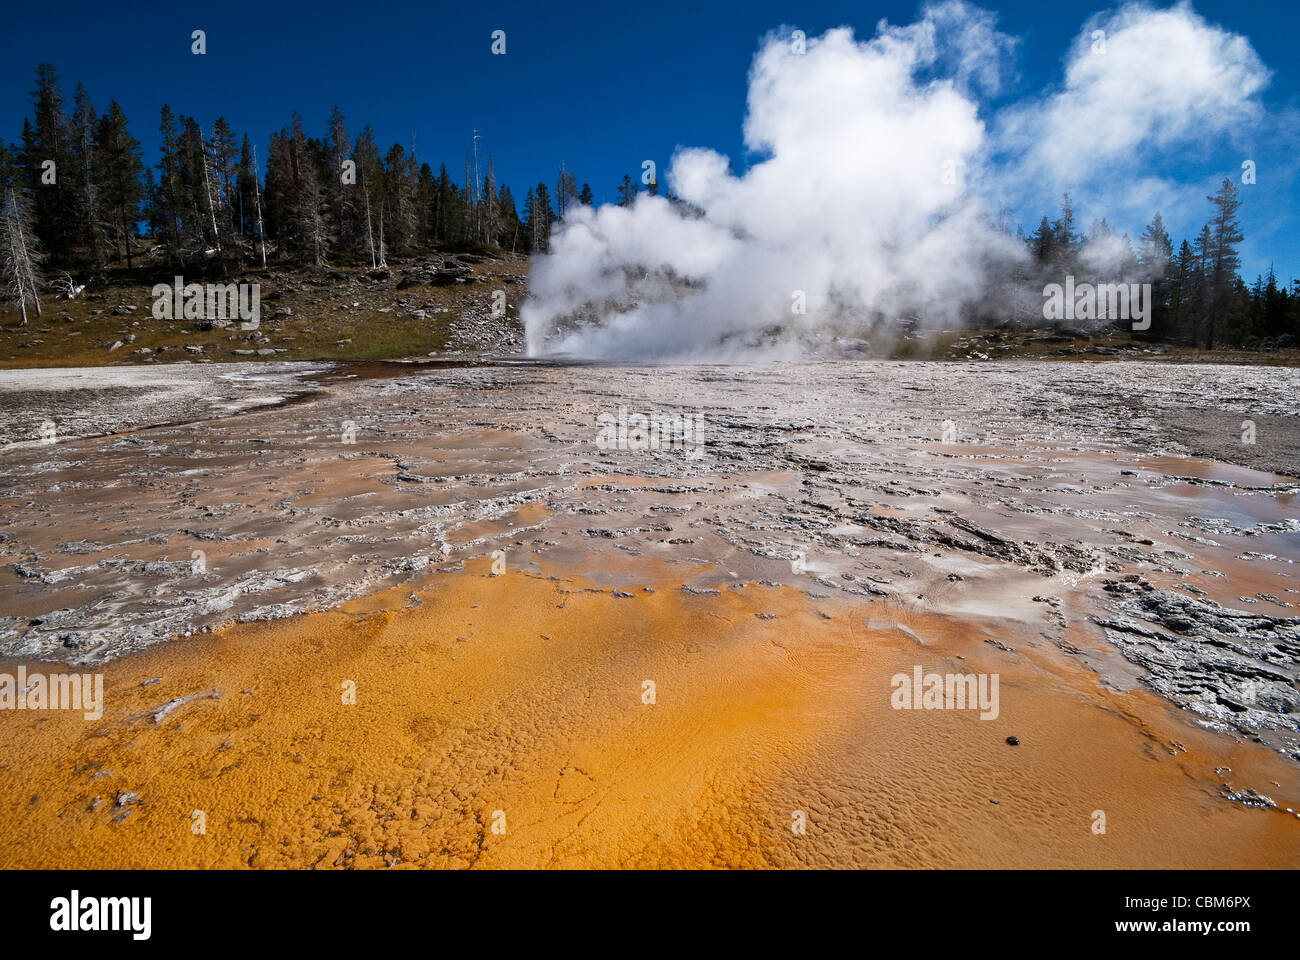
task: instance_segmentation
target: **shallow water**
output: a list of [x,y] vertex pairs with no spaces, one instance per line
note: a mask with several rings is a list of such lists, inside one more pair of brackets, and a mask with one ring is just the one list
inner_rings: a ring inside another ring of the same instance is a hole
[[[503,764],[530,770],[525,805],[537,833],[500,863],[650,863],[1137,864],[1159,855],[1161,830],[1234,829],[1215,854],[1168,863],[1267,863],[1296,854],[1297,730],[1296,560],[1300,555],[1295,478],[1180,454],[1174,419],[1208,411],[1295,420],[1300,375],[1288,369],[1019,363],[989,365],[867,362],[739,367],[494,366],[341,370],[316,378],[297,404],[213,414],[235,381],[211,378],[196,422],[132,430],[132,393],[114,404],[115,436],[10,447],[1,460],[0,651],[12,658],[99,664],[151,647],[107,669],[125,679],[157,662],[186,677],[172,697],[221,686],[211,737],[230,727],[233,678],[208,662],[212,651],[164,641],[241,620],[277,620],[236,630],[270,654],[284,647],[324,688],[337,641],[379,643],[358,660],[375,682],[419,654],[420,611],[402,584],[474,592],[495,550],[508,578],[556,575],[610,594],[583,615],[582,639],[537,628],[545,603],[529,589],[498,596],[484,624],[500,651],[463,678],[501,708],[434,711],[403,759],[385,753],[359,761],[345,789],[405,797],[400,770],[433,762],[461,783]],[[960,658],[1005,676],[999,734],[965,714],[891,711],[887,678],[910,663],[958,663]],[[654,744],[621,735],[615,702],[647,656],[663,674],[689,677],[695,707],[667,719]],[[1044,838],[1087,803],[1087,777],[1099,778],[1118,806],[1145,824],[1127,859],[1100,855],[1083,836],[1054,844]],[[601,449],[597,417],[628,412],[702,415],[702,449]],[[987,820],[991,790],[1010,791],[1004,725],[1049,743],[1014,785],[1041,834]],[[580,764],[565,744],[524,738],[462,757],[443,734],[460,724],[477,733],[503,723],[599,741]],[[380,742],[417,700],[438,694],[422,682],[352,739],[313,734],[318,764]],[[783,826],[758,829],[795,802],[850,818],[821,845],[790,846]],[[617,799],[582,830],[547,805],[589,795],[579,782],[592,773]],[[1249,612],[1255,621],[1218,622],[1210,605],[1172,614],[1141,604],[1168,595]],[[480,802],[464,795],[456,828],[484,851]],[[522,678],[509,658],[524,650],[557,687]],[[350,604],[361,621],[279,618]],[[937,770],[946,751],[979,758],[980,773]],[[1251,811],[1227,796],[1249,786],[1281,806]],[[167,783],[162,756],[142,753],[136,777]],[[646,846],[626,831],[649,816],[664,839]],[[303,839],[289,862],[317,862],[317,840]],[[286,862],[267,848],[279,826],[257,843],[261,863]],[[725,825],[743,807],[749,828],[739,841]],[[74,725],[56,736],[73,753],[85,732]],[[293,675],[275,675],[289,716]],[[627,772],[647,750],[652,781]],[[578,642],[584,669],[561,679]],[[819,603],[844,620],[819,628]],[[1264,686],[1242,705],[1244,676]],[[1187,636],[1167,624],[1204,617]],[[113,696],[144,701],[124,679]],[[571,712],[568,696],[605,704]],[[526,689],[541,705],[512,710]],[[479,862],[461,852],[436,862]],[[133,422],[155,422],[143,404]]]

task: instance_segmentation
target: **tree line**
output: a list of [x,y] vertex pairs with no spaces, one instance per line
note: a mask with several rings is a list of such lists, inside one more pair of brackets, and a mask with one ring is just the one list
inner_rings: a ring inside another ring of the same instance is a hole
[[1248,286],[1240,275],[1239,245],[1243,240],[1238,213],[1242,203],[1238,189],[1227,177],[1215,193],[1207,197],[1212,215],[1193,240],[1183,239],[1175,251],[1161,214],[1157,211],[1139,239],[1136,250],[1127,234],[1117,237],[1105,219],[1095,222],[1086,233],[1077,232],[1071,198],[1065,194],[1058,218],[1043,217],[1033,234],[1017,233],[1042,271],[1055,275],[1094,275],[1101,271],[1109,279],[1136,280],[1152,283],[1151,328],[1138,335],[1146,339],[1197,346],[1210,350],[1225,346],[1297,346],[1300,339],[1300,280],[1292,280],[1290,286],[1280,283],[1273,268]]
[[[32,116],[24,119],[20,143],[0,146],[1,243],[24,247],[28,260],[39,260],[50,270],[102,271],[110,264],[134,265],[132,242],[146,237],[167,266],[191,267],[215,261],[227,269],[251,262],[384,264],[388,255],[406,255],[435,248],[490,248],[525,253],[548,250],[552,229],[572,208],[596,202],[591,188],[562,164],[553,191],[544,181],[528,188],[520,205],[510,187],[498,180],[493,155],[483,150],[475,133],[459,184],[442,163],[436,171],[400,142],[382,151],[369,124],[353,138],[338,107],[329,114],[322,136],[310,136],[296,111],[285,128],[270,135],[263,178],[255,144],[221,117],[205,128],[197,119],[161,106],[159,159],[148,165],[119,105],[114,99],[101,114],[83,85],[78,84],[70,111],[51,65],[37,67]],[[626,176],[619,193],[625,203],[639,190]]]
[[[70,271],[101,275],[111,263],[134,267],[133,244],[148,239],[152,265],[204,271],[213,266],[226,272],[268,262],[384,266],[389,255],[404,256],[433,249],[494,249],[526,253],[548,251],[553,228],[576,207],[596,202],[591,187],[561,163],[554,189],[542,181],[528,188],[522,202],[496,177],[494,160],[474,132],[459,184],[442,163],[436,171],[400,142],[382,152],[368,124],[353,138],[337,106],[326,120],[322,137],[310,136],[298,114],[269,138],[263,177],[256,145],[219,116],[207,129],[196,119],[161,106],[159,158],[148,165],[117,101],[99,113],[84,85],[77,84],[70,111],[51,65],[37,67],[32,116],[23,119],[20,143],[0,146],[0,276],[26,320],[29,307],[39,312],[40,271],[62,273],[63,287],[73,289]],[[1159,212],[1145,229],[1135,250],[1128,235],[1116,238],[1104,218],[1081,234],[1068,195],[1056,220],[1044,216],[1033,234],[1017,233],[1042,273],[1087,275],[1101,268],[1112,278],[1146,280],[1153,288],[1152,324],[1142,337],[1214,348],[1226,345],[1293,344],[1300,333],[1300,280],[1281,285],[1273,271],[1248,286],[1240,276],[1240,195],[1228,179],[1209,200],[1212,216],[1195,238],[1174,248]],[[617,186],[617,204],[631,206],[642,193],[643,183],[627,174]],[[655,177],[648,175],[645,193],[660,194]],[[1014,279],[1026,285],[1031,278],[1021,270]]]

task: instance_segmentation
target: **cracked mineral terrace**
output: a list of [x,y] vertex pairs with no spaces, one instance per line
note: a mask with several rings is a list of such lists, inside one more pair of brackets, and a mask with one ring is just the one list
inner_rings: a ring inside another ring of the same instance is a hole
[[[888,729],[889,669],[863,671],[862,657],[1002,673],[1001,736],[1016,730],[1032,756],[1035,723],[1097,737],[1097,776],[1128,777],[1135,811],[1148,802],[1151,862],[1185,862],[1158,841],[1177,803],[1264,807],[1284,824],[1248,830],[1223,857],[1262,865],[1297,860],[1300,821],[1282,812],[1300,801],[1300,669],[1299,371],[1286,368],[1115,364],[860,362],[662,368],[512,361],[465,367],[375,364],[331,368],[281,365],[1,373],[0,653],[14,662],[54,661],[109,670],[109,720],[117,675],[122,730],[222,709],[239,679],[177,666],[188,647],[173,637],[339,609],[355,627],[305,617],[269,628],[233,627],[230,664],[282,642],[285,659],[310,670],[313,630],[397,631],[400,618],[430,616],[426,629],[461,620],[440,602],[465,596],[467,617],[495,582],[551,612],[516,624],[510,597],[497,602],[496,644],[463,625],[447,637],[446,670],[460,670],[485,647],[554,666],[551,618],[573,609],[619,630],[643,623],[662,675],[704,655],[718,684],[697,694],[722,697],[753,724],[766,709],[823,725],[817,764],[774,731],[766,794],[747,779],[735,790],[787,822],[772,837],[683,854],[692,841],[614,845],[624,863],[907,863],[1076,863],[1043,838],[1037,854],[1000,860],[974,823],[968,840],[923,849],[867,819],[814,854],[789,848],[787,798],[798,804],[802,769],[830,811],[849,803],[862,747],[848,732],[868,714]],[[231,849],[204,862],[467,865],[483,861],[483,812],[461,792],[443,802],[462,809],[470,836],[396,843],[380,821],[360,839],[354,818],[317,828],[285,862],[269,852],[273,827],[245,840],[263,852],[250,858]],[[670,809],[679,783],[631,787],[594,757],[576,767],[555,750],[558,776],[522,747],[497,755],[482,749],[501,768],[536,777],[532,842],[498,863],[607,862],[595,832],[578,849],[558,844],[545,805],[577,809],[645,788]],[[703,454],[598,444],[599,417],[620,412],[702,417]],[[1058,735],[1059,752],[1033,768],[1043,790],[1091,804],[1059,765],[1092,753]],[[752,703],[725,678],[751,676],[750,656],[813,657],[787,685],[752,677]],[[1150,765],[1172,756],[1183,772],[1161,784],[1105,765],[1130,741]],[[444,737],[479,700],[430,718],[417,741],[455,766]],[[891,809],[918,790],[894,757],[891,802],[867,785],[857,794]],[[705,770],[733,755],[708,737],[685,753]],[[574,719],[514,700],[535,730]],[[368,772],[351,809],[371,809],[384,774]],[[608,698],[609,666],[596,669],[580,698]],[[813,703],[788,703],[802,684],[824,693]],[[728,630],[766,638],[751,655]],[[144,690],[164,669],[190,678]],[[1241,444],[1241,420],[1257,424],[1255,445]],[[640,671],[618,680],[640,697]],[[675,729],[685,743],[699,734],[689,723]],[[429,770],[393,787],[411,791]]]

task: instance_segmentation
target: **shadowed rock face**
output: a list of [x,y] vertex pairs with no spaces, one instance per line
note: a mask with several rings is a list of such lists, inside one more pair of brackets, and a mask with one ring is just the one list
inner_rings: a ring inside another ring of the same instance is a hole
[[[872,361],[768,366],[626,367],[515,363],[469,368],[343,368],[308,385],[277,365],[173,370],[165,386],[157,370],[115,371],[109,401],[88,403],[75,377],[65,397],[49,373],[24,411],[23,390],[8,383],[5,414],[11,425],[46,415],[94,434],[97,416],[121,435],[10,447],[2,463],[0,653],[92,663],[196,630],[323,609],[388,586],[419,581],[500,548],[514,570],[558,563],[599,580],[651,556],[691,568],[689,587],[708,591],[744,578],[944,614],[1004,617],[1008,634],[991,641],[1013,649],[1025,629],[1077,654],[1068,632],[1089,615],[1152,688],[1214,722],[1274,731],[1297,729],[1295,621],[1282,618],[1300,597],[1293,571],[1298,535],[1293,506],[1300,485],[1279,476],[1181,456],[1164,423],[1205,410],[1232,417],[1269,417],[1256,445],[1293,443],[1300,373],[1287,369],[1013,363],[994,366]],[[634,414],[699,417],[697,442],[648,448],[599,441],[602,418],[614,418]],[[1138,678],[1124,660],[1093,651],[1088,664],[1122,685]],[[1102,588],[1105,580],[1137,575],[1151,588],[1130,594]],[[199,419],[154,428],[160,403]],[[255,405],[285,395],[301,396],[292,407]],[[1242,444],[1236,432],[1221,442],[1224,457]],[[1226,609],[1260,603],[1261,615]]]

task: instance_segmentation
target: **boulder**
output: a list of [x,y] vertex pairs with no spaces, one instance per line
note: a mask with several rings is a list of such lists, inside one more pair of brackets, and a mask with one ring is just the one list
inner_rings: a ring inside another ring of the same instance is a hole
[[418,271],[406,275],[397,285],[397,290],[404,290],[416,286],[429,284],[434,282],[434,274],[426,271]]
[[472,273],[469,267],[456,265],[442,267],[433,273],[431,282],[436,286],[450,285],[469,277]]

